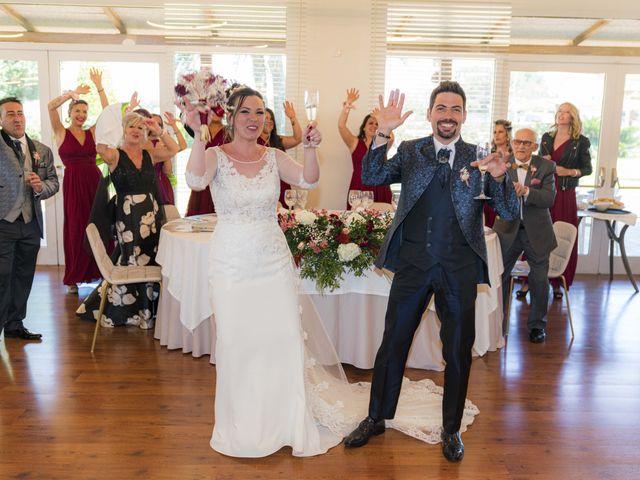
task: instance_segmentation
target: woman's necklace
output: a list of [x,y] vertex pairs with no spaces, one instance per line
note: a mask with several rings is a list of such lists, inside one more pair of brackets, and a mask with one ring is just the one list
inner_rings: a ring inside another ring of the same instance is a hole
[[261,162],[266,152],[266,148],[264,151],[257,160],[240,160],[236,158],[232,155],[231,154],[227,154],[229,158],[235,162],[242,164],[256,164]]

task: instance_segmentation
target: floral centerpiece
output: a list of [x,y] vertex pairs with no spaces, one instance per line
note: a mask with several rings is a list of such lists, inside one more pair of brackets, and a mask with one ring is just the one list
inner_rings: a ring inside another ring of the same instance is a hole
[[178,82],[174,89],[178,101],[184,103],[186,99],[197,109],[200,114],[200,129],[201,139],[207,143],[210,139],[210,135],[208,127],[209,121],[208,115],[210,111],[220,117],[224,117],[227,98],[227,92],[231,82],[221,76],[205,70],[201,70],[197,72],[191,72],[180,75]]
[[362,276],[372,265],[381,247],[392,218],[391,213],[374,210],[335,212],[324,210],[305,210],[290,212],[282,210],[278,215],[279,224],[284,233],[295,262],[299,268],[301,277],[314,280],[318,289],[322,292],[326,289],[332,291],[338,288],[345,272],[352,273],[356,276]]

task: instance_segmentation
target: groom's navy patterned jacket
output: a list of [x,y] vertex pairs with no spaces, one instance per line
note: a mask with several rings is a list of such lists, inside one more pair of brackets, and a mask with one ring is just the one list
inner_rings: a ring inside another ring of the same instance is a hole
[[[395,271],[397,257],[403,237],[402,232],[403,222],[434,177],[438,166],[433,138],[429,136],[424,138],[401,142],[397,152],[391,159],[386,159],[386,147],[382,146],[369,150],[363,160],[362,173],[362,182],[366,185],[383,185],[401,182],[401,195],[396,213],[375,263],[377,267]],[[470,163],[476,160],[476,146],[459,139],[455,146],[455,155],[450,180],[450,189],[457,220],[466,240],[473,250],[483,260],[486,270],[487,256],[482,217],[483,202],[472,198],[480,192],[480,173],[478,168],[471,167]],[[512,182],[508,176],[501,182],[496,182],[487,174],[486,183],[490,204],[503,220],[514,220],[519,214],[519,205]]]

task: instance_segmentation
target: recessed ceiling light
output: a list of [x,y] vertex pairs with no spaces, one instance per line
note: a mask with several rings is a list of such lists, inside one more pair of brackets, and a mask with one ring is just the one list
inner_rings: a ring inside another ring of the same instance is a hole
[[196,26],[186,25],[183,26],[179,25],[172,25],[160,24],[152,22],[147,19],[146,23],[151,26],[156,28],[160,28],[170,30],[200,30],[215,29],[224,26],[228,22],[224,22],[215,24],[195,25]]
[[25,34],[23,33],[16,33],[14,34],[0,34],[0,38],[18,38],[23,36]]

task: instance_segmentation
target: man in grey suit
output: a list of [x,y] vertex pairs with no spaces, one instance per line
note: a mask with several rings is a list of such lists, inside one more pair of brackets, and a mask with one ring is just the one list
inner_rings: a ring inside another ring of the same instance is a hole
[[0,99],[0,122],[2,138],[0,142],[0,332],[4,329],[5,337],[14,337],[30,340],[39,340],[42,335],[30,331],[24,327],[23,321],[26,316],[27,301],[32,287],[40,241],[43,236],[43,223],[41,201],[52,196],[58,191],[59,185],[50,148],[37,141],[30,139],[25,132],[25,118],[21,101],[14,97]]
[[497,217],[493,228],[499,236],[503,253],[504,271],[502,280],[503,298],[506,306],[511,271],[520,255],[524,252],[530,268],[528,282],[531,295],[531,304],[527,324],[530,331],[529,340],[533,343],[542,343],[545,338],[546,315],[548,308],[549,286],[548,274],[550,253],[557,245],[549,209],[553,206],[556,192],[554,175],[556,163],[531,154],[538,149],[536,132],[531,129],[524,128],[517,131],[512,142],[514,158],[508,173],[514,185],[520,204],[520,213],[515,220],[509,221]]

